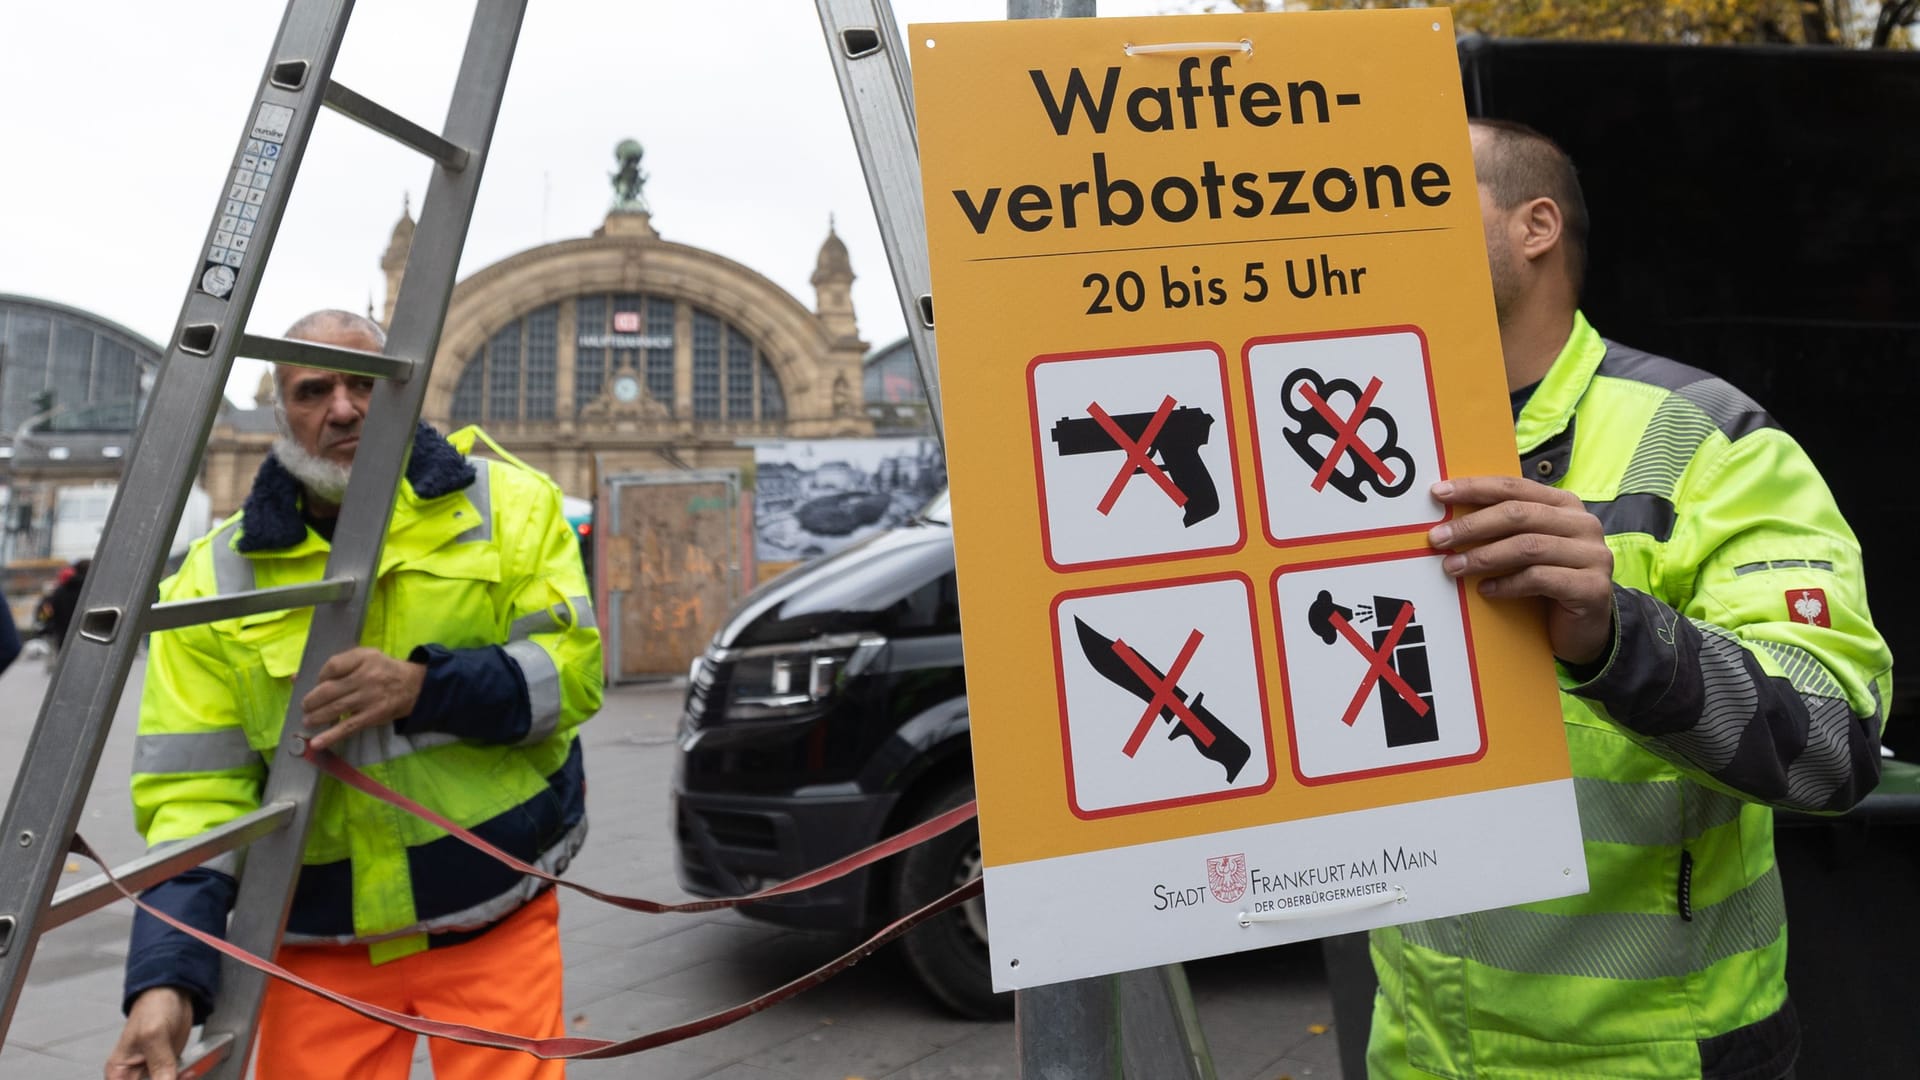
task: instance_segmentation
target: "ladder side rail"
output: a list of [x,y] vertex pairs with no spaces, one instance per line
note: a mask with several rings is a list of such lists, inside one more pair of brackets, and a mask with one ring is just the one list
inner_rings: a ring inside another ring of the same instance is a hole
[[907,328],[925,390],[936,436],[944,440],[944,423],[933,323],[930,271],[910,75],[897,24],[888,0],[815,0],[823,28]]
[[[351,600],[316,609],[267,783],[266,801],[292,800],[299,807],[293,825],[250,848],[229,927],[228,940],[255,955],[271,957],[277,951],[302,859],[319,773],[300,756],[305,749],[300,701],[315,684],[320,667],[334,654],[358,645],[394,501],[426,393],[430,368],[446,313],[527,0],[480,0],[475,10],[443,135],[471,156],[458,173],[437,165],[430,182],[384,352],[416,360],[421,375],[401,384],[376,384],[353,473],[340,512],[326,575],[349,574],[358,580]],[[220,994],[198,1044],[187,1058],[197,1062],[206,1043],[230,1035],[232,1051],[205,1075],[226,1080],[241,1080],[250,1057],[267,975],[222,956]]]
[[234,1039],[229,1033],[201,1039],[196,1045],[193,1059],[182,1061],[176,1072],[176,1080],[199,1080],[212,1074],[212,1070],[227,1061],[232,1055]]
[[[293,111],[278,175],[259,204],[258,242],[234,274],[231,291],[222,299],[201,290],[196,272],[137,433],[75,614],[74,632],[62,650],[0,826],[0,992],[0,1039],[6,1033],[37,944],[40,923],[55,890],[138,645],[137,615],[151,603],[172,538],[224,392],[232,357],[254,299],[290,191],[353,0],[295,0],[283,16],[271,57],[324,57],[323,69],[291,90],[275,84],[276,62],[271,58],[246,115],[232,161],[238,161],[263,106],[282,106]],[[194,265],[199,268],[219,225],[224,198],[218,201]]]
[[1096,0],[1008,0],[1008,20],[1040,18],[1090,18],[1096,16]]

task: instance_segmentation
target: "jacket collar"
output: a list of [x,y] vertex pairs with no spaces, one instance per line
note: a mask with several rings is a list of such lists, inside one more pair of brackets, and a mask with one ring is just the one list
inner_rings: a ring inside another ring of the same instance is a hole
[[[259,469],[242,513],[241,534],[234,547],[243,554],[294,548],[308,538],[309,529],[300,510],[303,489],[298,480],[270,453]],[[431,500],[469,487],[475,480],[474,465],[431,426],[421,421],[417,427],[402,486],[403,499],[410,488],[414,500]]]
[[1516,423],[1516,438],[1522,455],[1530,453],[1569,425],[1578,404],[1606,352],[1606,343],[1580,312],[1576,311],[1571,332],[1567,341],[1523,409]]

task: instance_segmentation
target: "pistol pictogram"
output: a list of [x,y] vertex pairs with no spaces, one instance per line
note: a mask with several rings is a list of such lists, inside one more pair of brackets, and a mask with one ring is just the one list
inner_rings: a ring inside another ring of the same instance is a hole
[[[1138,412],[1114,415],[1109,418],[1131,444],[1132,449],[1123,445],[1096,418],[1062,418],[1052,427],[1051,438],[1063,456],[1125,451],[1154,457],[1184,497],[1183,525],[1189,528],[1219,513],[1220,503],[1214,482],[1198,451],[1207,444],[1215,417],[1198,407],[1184,406],[1170,410],[1147,446],[1141,444],[1159,412]],[[1134,476],[1145,472],[1148,466],[1135,463],[1131,471]]]

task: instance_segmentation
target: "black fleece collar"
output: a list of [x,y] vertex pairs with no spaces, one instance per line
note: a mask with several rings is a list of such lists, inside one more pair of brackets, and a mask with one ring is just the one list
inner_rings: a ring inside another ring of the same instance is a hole
[[[270,453],[260,468],[244,506],[240,537],[235,546],[242,553],[285,549],[305,539],[308,527],[300,511],[301,483]],[[418,499],[427,500],[463,490],[475,481],[474,465],[431,426],[422,421],[418,426],[405,475]]]

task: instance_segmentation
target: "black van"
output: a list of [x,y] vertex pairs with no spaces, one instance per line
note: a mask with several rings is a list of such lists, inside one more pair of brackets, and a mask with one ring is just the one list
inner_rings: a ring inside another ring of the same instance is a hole
[[[1523,120],[1560,140],[1581,168],[1594,226],[1584,308],[1602,333],[1722,374],[1759,399],[1812,453],[1863,543],[1880,627],[1899,657],[1920,646],[1920,629],[1903,617],[1919,603],[1920,575],[1904,574],[1898,560],[1915,535],[1916,514],[1900,447],[1920,370],[1920,152],[1904,134],[1920,110],[1920,54],[1801,48],[1718,48],[1491,41],[1468,35],[1459,44],[1469,114]],[[943,499],[910,524],[774,581],[745,600],[692,671],[676,790],[681,883],[697,895],[733,894],[811,869],[972,796],[967,715],[949,521]],[[969,827],[828,887],[751,909],[748,914],[793,926],[869,930],[945,891],[979,866],[977,835]],[[1004,1013],[1012,1002],[989,991],[983,907],[977,903],[914,932],[903,943],[913,968],[940,999],[967,1016]],[[1910,750],[1915,681],[1896,683],[1888,738]],[[1810,1056],[1820,1059],[1820,1003],[1803,1001]]]
[[[679,879],[685,890],[703,896],[737,895],[815,868],[973,798],[967,708],[948,504],[943,494],[908,523],[774,579],[741,602],[691,669],[674,784]],[[980,871],[978,833],[970,823],[892,859],[816,889],[742,909],[756,918],[799,928],[867,932],[942,895]],[[989,985],[984,904],[978,899],[916,930],[903,944],[910,965],[936,997],[962,1015],[981,1017],[1009,1012],[1012,995],[993,995]]]

